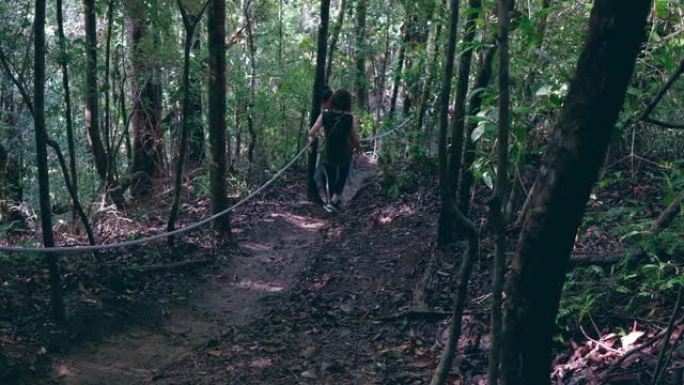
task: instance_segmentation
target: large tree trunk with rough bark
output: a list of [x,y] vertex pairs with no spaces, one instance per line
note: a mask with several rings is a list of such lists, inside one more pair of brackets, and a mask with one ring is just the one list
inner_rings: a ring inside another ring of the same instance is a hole
[[582,219],[590,192],[596,181],[615,126],[644,36],[646,20],[651,4],[651,0],[597,0],[594,4],[589,22],[589,33],[565,102],[555,129],[554,137],[545,156],[532,196],[531,208],[525,216],[517,252],[514,256],[506,288],[507,300],[504,319],[502,357],[502,381],[503,385],[550,384],[551,344],[561,292],[565,278],[566,269],[578,227]]
[[95,0],[83,0],[85,20],[86,54],[86,97],[85,120],[86,130],[95,161],[96,170],[102,181],[108,184],[108,158],[107,154],[100,131],[99,122],[99,92],[97,82],[97,36],[96,23]]
[[[208,64],[209,74],[208,101],[209,148],[210,154],[209,169],[212,200],[212,212],[215,214],[228,208],[227,191],[227,171],[229,148],[226,132],[226,69],[225,46],[225,0],[211,0],[207,10],[208,42],[209,57]],[[230,237],[230,215],[225,215],[213,222],[215,230],[226,237]]]
[[133,103],[132,121],[133,139],[132,147],[133,157],[131,168],[132,175],[141,171],[145,177],[135,182],[132,187],[132,194],[137,197],[148,195],[151,191],[151,180],[161,171],[164,162],[163,141],[160,122],[162,97],[159,71],[155,64],[151,64],[154,44],[149,40],[154,40],[148,34],[154,33],[149,26],[148,10],[144,3],[129,1],[128,6],[128,24],[129,42],[131,49],[131,75]]

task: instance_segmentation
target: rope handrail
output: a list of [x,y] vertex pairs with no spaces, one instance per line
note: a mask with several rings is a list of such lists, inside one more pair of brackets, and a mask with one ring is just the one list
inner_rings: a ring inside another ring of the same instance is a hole
[[[175,230],[137,239],[107,244],[93,245],[49,247],[51,248],[38,247],[0,246],[0,252],[13,253],[21,253],[25,254],[36,253],[55,255],[64,254],[79,254],[110,250],[130,247],[150,243],[154,241],[185,233],[198,228],[219,218],[240,207],[259,194],[272,184],[302,156],[310,147],[312,143],[308,143],[283,167],[277,172],[266,182],[258,188],[233,205],[211,216],[197,222]],[[391,130],[375,136],[363,139],[362,141],[372,141],[388,135],[403,127],[410,119],[406,120]]]

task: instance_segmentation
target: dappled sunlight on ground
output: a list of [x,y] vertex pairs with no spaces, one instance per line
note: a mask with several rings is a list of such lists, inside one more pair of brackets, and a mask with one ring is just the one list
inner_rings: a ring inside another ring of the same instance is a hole
[[246,249],[253,251],[264,251],[271,250],[273,249],[273,245],[247,241],[249,242],[242,242],[241,241],[240,246]]
[[384,225],[392,223],[396,218],[408,216],[415,214],[415,209],[406,204],[402,204],[398,206],[392,206],[378,210],[380,211],[373,214],[374,222],[378,224]]
[[318,230],[322,228],[325,224],[325,222],[320,220],[315,220],[310,217],[302,216],[289,213],[272,213],[269,215],[273,218],[281,218],[290,224],[309,231],[314,230]]
[[235,284],[236,287],[265,292],[273,293],[285,291],[285,287],[275,283],[255,280],[249,279],[244,279]]

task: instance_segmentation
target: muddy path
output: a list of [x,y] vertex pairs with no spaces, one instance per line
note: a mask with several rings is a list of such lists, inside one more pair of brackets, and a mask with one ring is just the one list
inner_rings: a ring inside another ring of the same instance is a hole
[[[251,204],[249,214],[235,213],[233,220],[237,233],[238,251],[232,255],[219,258],[217,263],[207,268],[201,275],[204,282],[198,284],[184,304],[172,306],[161,322],[148,324],[143,320],[114,335],[73,348],[66,354],[55,358],[50,382],[68,385],[131,384],[156,382],[164,377],[169,368],[191,356],[199,350],[211,352],[211,346],[224,339],[238,327],[258,320],[273,305],[271,299],[289,291],[302,271],[310,262],[311,253],[324,239],[323,230],[329,223],[332,217],[307,201],[303,195],[298,194],[288,202],[265,199]],[[360,161],[346,189],[344,200],[348,203],[377,171],[374,163],[367,160]]]

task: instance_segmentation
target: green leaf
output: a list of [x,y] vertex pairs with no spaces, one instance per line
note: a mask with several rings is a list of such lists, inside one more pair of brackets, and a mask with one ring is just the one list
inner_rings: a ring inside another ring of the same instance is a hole
[[487,122],[483,120],[479,122],[477,126],[473,131],[471,135],[471,140],[472,142],[476,142],[484,133]]
[[488,172],[490,171],[487,171],[483,173],[483,179],[486,185],[491,189],[493,189],[494,185],[493,184],[493,180],[491,174]]

